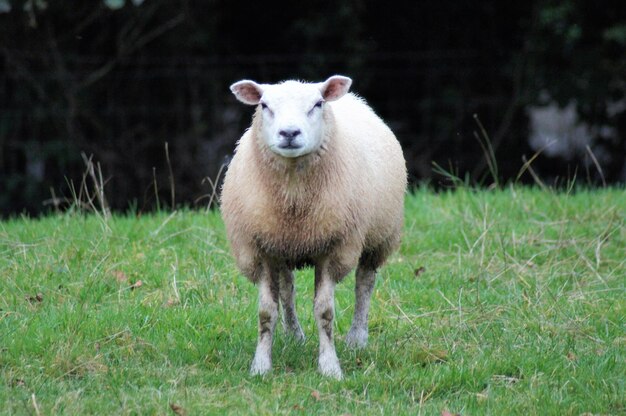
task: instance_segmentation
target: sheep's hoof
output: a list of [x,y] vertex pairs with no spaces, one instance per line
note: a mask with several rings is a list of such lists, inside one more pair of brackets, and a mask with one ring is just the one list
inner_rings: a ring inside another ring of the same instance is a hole
[[297,341],[301,343],[305,343],[305,336],[303,331],[298,321],[290,322],[283,320],[283,327],[285,332],[288,336],[292,337]]
[[359,329],[352,327],[347,335],[345,340],[348,347],[354,349],[362,349],[366,347],[368,340],[368,330],[360,328]]
[[322,375],[333,378],[340,381],[343,377],[342,371],[340,367],[338,359],[335,353],[327,353],[319,356],[319,370]]
[[296,340],[296,341],[300,343],[304,343],[305,341],[305,336],[303,330],[298,326],[297,328],[293,328],[287,332]]
[[256,355],[255,356],[250,369],[250,374],[253,376],[262,376],[268,374],[271,370],[271,360],[265,356]]

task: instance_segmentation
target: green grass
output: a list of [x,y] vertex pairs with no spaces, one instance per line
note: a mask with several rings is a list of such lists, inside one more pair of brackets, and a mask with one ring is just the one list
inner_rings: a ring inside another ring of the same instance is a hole
[[312,310],[312,270],[297,273],[298,310],[308,341],[301,347],[285,337],[279,325],[273,351],[274,372],[264,379],[247,375],[256,342],[256,288],[238,273],[229,254],[219,213],[183,211],[143,216],[114,216],[107,222],[94,215],[62,214],[36,219],[17,218],[0,223],[0,414],[175,414],[170,405],[177,405],[179,414],[408,414],[439,415],[444,409],[465,415],[488,414],[559,415],[626,414],[626,192],[622,189],[557,193],[514,187],[499,191],[460,190],[439,195],[422,189],[407,198],[405,234],[401,248],[380,272],[370,314],[370,345],[358,353],[346,348],[343,339],[349,327],[353,305],[353,274],[337,287],[337,350],[346,378],[340,382],[325,379],[316,373],[317,337]]

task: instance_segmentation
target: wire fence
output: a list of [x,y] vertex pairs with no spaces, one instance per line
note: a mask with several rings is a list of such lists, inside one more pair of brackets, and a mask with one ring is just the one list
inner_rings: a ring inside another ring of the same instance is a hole
[[[25,207],[32,212],[41,211],[41,201],[49,197],[51,188],[58,195],[69,196],[72,181],[80,180],[84,167],[80,156],[82,151],[101,163],[110,205],[115,209],[126,209],[131,202],[141,209],[153,208],[159,199],[169,200],[170,186],[167,170],[173,170],[178,203],[194,204],[210,191],[206,177],[214,181],[249,121],[251,110],[239,105],[230,94],[228,86],[237,79],[250,78],[262,82],[272,82],[292,78],[320,80],[333,73],[342,73],[354,79],[354,89],[390,124],[404,148],[411,179],[415,182],[433,178],[432,161],[452,164],[460,171],[471,171],[483,157],[480,147],[472,136],[476,128],[472,116],[477,113],[488,131],[496,131],[502,125],[504,111],[511,103],[511,83],[494,64],[487,63],[478,51],[460,50],[425,52],[367,54],[348,59],[341,55],[240,55],[213,57],[179,56],[111,58],[105,55],[71,55],[55,56],[53,52],[5,50],[0,78],[0,184],[3,188],[0,205],[5,213]],[[511,124],[504,149],[516,154],[528,150],[522,117]],[[511,165],[504,154],[504,175],[520,167],[521,160]],[[166,166],[164,146],[169,144],[170,167]]]

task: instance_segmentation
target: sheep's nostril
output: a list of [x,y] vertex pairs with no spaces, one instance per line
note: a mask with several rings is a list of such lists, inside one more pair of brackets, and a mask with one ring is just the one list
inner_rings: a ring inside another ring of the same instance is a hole
[[281,130],[279,131],[279,135],[287,139],[291,140],[295,138],[297,136],[301,134],[301,130],[299,129],[287,129],[285,130]]

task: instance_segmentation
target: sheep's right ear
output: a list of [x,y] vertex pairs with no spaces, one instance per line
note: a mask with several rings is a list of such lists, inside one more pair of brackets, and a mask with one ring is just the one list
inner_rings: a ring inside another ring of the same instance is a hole
[[261,98],[263,93],[263,89],[260,85],[253,81],[247,80],[242,80],[231,85],[230,89],[237,99],[242,102],[249,105],[255,105],[259,104]]

